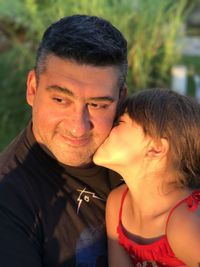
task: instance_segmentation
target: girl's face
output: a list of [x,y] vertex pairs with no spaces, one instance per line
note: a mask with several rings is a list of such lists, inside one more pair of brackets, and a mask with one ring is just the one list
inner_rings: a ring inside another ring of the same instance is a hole
[[117,171],[122,168],[126,168],[126,166],[141,166],[145,156],[150,139],[150,137],[144,135],[143,128],[130,118],[126,113],[120,117],[118,125],[113,128],[110,133],[108,137],[98,149],[95,154],[93,160],[97,165],[101,165],[114,170]]

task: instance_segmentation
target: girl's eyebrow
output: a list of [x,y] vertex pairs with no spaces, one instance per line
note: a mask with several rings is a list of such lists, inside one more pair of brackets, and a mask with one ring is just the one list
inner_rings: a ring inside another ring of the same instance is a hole
[[[69,96],[74,97],[75,97],[74,93],[70,90],[67,88],[55,85],[52,85],[47,87],[47,90],[52,91],[56,91],[61,92]],[[115,101],[114,100],[112,97],[108,96],[101,96],[97,97],[91,97],[86,100],[91,101],[107,101],[111,103]]]

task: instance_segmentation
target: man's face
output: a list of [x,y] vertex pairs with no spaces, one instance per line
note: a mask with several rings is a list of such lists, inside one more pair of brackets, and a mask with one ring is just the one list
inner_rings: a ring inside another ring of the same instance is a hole
[[118,70],[113,67],[96,67],[85,65],[81,65],[69,60],[65,60],[52,55],[48,57],[45,71],[40,76],[37,84],[34,70],[30,72],[27,81],[27,101],[32,107],[33,132],[36,139],[46,151],[60,162],[67,165],[76,166],[83,166],[91,162],[92,155],[109,134],[113,123],[119,98],[118,77]]

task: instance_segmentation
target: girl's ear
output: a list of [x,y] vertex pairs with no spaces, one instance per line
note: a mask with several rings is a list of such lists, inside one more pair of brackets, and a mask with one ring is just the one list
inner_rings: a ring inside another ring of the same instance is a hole
[[152,159],[157,159],[165,157],[167,155],[169,148],[169,144],[167,140],[168,139],[162,138],[158,140],[154,140],[152,139],[148,147],[148,149],[146,155],[148,157]]

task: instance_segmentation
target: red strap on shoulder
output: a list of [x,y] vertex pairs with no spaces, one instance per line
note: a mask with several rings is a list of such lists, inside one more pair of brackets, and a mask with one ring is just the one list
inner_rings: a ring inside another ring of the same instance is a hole
[[192,211],[196,210],[198,206],[200,203],[200,191],[193,191],[189,196],[180,201],[171,209],[167,219],[166,225],[165,232],[166,233],[168,222],[169,224],[169,220],[173,212],[178,206],[184,202],[186,202],[188,205],[189,210]]
[[123,205],[126,195],[128,191],[128,186],[123,193],[122,196],[121,200],[121,204],[119,212],[119,222],[117,223],[120,223],[122,215],[122,211]]
[[195,191],[187,198],[189,199],[186,199],[189,209],[189,210],[193,211],[197,209],[200,202],[200,191]]

